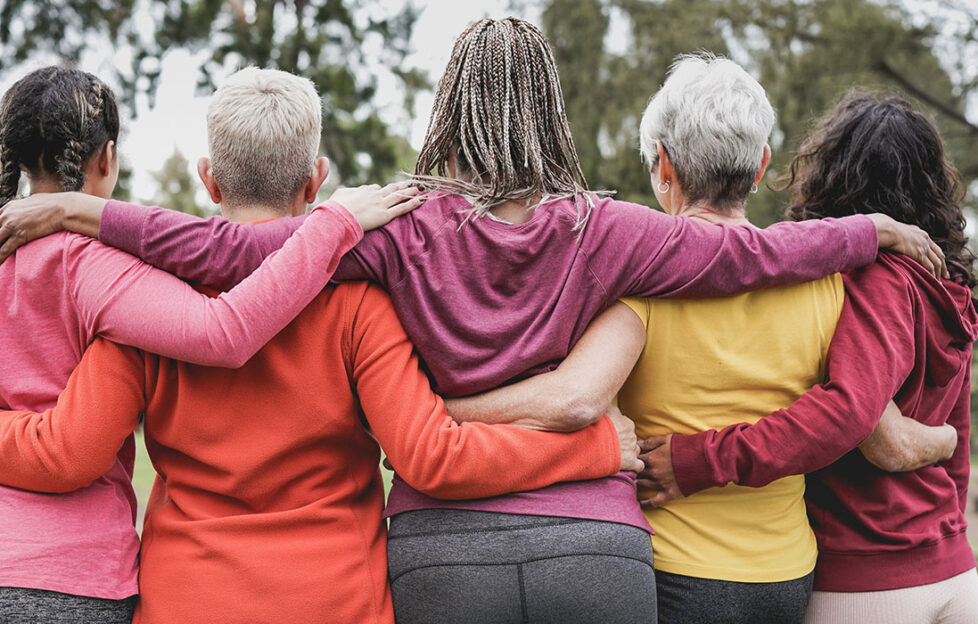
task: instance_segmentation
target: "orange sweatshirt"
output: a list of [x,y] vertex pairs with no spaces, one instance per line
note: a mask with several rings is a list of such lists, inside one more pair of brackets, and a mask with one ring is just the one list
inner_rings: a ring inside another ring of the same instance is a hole
[[604,477],[618,471],[620,460],[616,431],[608,419],[575,434],[555,434],[502,425],[454,424],[431,387],[385,293],[375,286],[355,282],[327,289],[240,370],[207,368],[169,360],[97,339],[89,348],[55,408],[44,413],[8,412],[0,421],[0,482],[25,489],[65,491],[89,484],[105,472],[144,409],[147,446],[158,475],[147,510],[141,554],[140,601],[135,620],[145,624],[175,623],[328,622],[346,623],[393,622],[387,575],[378,441],[398,473],[411,485],[433,496],[473,498],[542,487],[555,482]]

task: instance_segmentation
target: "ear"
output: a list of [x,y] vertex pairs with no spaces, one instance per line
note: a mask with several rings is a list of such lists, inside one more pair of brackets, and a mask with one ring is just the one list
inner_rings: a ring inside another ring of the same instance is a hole
[[657,148],[658,157],[659,179],[658,181],[652,180],[656,183],[672,181],[674,177],[674,168],[671,162],[671,158],[666,150],[663,146],[662,142],[660,141]]
[[770,162],[772,153],[769,145],[765,144],[763,149],[762,160],[754,182],[755,185],[758,185],[762,178]]
[[117,157],[117,151],[115,141],[109,140],[99,153],[96,165],[99,173],[104,177],[111,175],[112,170],[112,166]]
[[222,204],[222,193],[213,174],[211,163],[208,157],[203,157],[198,160],[197,167],[198,174],[202,182],[209,193],[212,200],[215,204]]
[[330,163],[327,157],[318,157],[314,163],[313,170],[311,175],[304,188],[304,197],[305,203],[310,204],[315,203],[319,191],[322,185],[328,177],[330,170]]

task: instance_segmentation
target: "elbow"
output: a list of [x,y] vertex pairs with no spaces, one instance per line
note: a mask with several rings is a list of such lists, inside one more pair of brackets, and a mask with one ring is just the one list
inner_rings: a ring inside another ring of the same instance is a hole
[[582,392],[577,392],[569,389],[561,394],[563,398],[558,402],[550,419],[551,426],[547,429],[558,432],[574,432],[585,428],[597,422],[607,413],[610,402],[594,397]]
[[219,368],[236,369],[243,367],[257,352],[260,348],[260,346],[251,350],[246,350],[240,346],[228,345],[226,348],[215,350],[211,347],[195,352],[192,357],[184,358],[188,361],[199,365]]

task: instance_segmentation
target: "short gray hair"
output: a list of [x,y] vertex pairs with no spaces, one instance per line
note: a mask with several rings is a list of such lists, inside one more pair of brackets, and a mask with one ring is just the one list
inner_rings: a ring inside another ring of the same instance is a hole
[[274,208],[282,208],[291,203],[296,194],[309,179],[319,150],[322,122],[322,106],[317,90],[310,80],[282,71],[247,67],[228,77],[212,96],[207,113],[208,141],[214,176],[223,194],[237,202],[259,203]]
[[741,67],[731,60],[703,53],[696,55],[680,55],[674,62],[662,87],[650,100],[642,118],[640,129],[640,145],[643,158],[653,169],[657,161],[657,147],[660,142],[669,155],[686,198],[690,203],[705,200],[721,211],[742,202],[753,184],[761,163],[763,150],[775,122],[775,114],[762,86]]

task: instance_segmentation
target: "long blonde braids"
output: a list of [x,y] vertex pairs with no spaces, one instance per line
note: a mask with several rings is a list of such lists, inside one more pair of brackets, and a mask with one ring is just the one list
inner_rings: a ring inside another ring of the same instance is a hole
[[[473,206],[466,219],[483,217],[492,207],[508,201],[529,201],[536,196],[548,196],[552,199],[573,197],[578,210],[576,229],[583,228],[590,214],[592,203],[570,131],[555,62],[548,42],[540,30],[528,22],[511,17],[501,20],[483,19],[471,24],[456,40],[449,63],[438,85],[432,114],[413,178],[430,191],[470,196]],[[459,177],[449,177],[448,163],[456,162]]]

